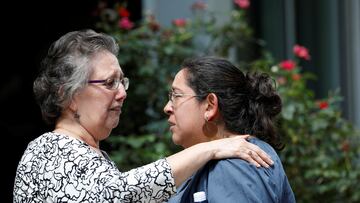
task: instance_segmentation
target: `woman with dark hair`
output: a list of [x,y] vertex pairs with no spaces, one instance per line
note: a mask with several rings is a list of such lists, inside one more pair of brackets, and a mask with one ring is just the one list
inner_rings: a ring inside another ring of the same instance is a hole
[[[129,86],[129,80],[124,74],[118,62],[118,46],[113,38],[108,35],[88,30],[70,32],[61,37],[51,45],[42,63],[42,70],[34,83],[34,93],[45,121],[54,127],[53,131],[44,133],[30,143],[24,153],[17,168],[14,187],[14,202],[160,202],[168,200],[179,185],[209,160],[230,157],[239,157],[253,163],[266,165],[265,161],[272,162],[260,148],[246,141],[244,136],[195,145],[183,151],[141,167],[125,172],[120,172],[115,164],[99,146],[100,142],[108,137],[113,129],[118,125],[122,107],[127,95],[126,91]],[[255,153],[255,157],[248,156],[248,152]]]
[[169,101],[164,108],[165,113],[169,116],[169,121],[173,142],[186,148],[193,146],[197,144],[230,137],[234,134],[251,134],[250,142],[258,146],[268,153],[274,161],[274,166],[259,169],[242,160],[236,159],[215,160],[209,162],[179,188],[177,194],[168,202],[194,202],[193,194],[204,193],[209,202],[295,202],[295,198],[285,173],[280,159],[274,149],[281,149],[283,146],[275,128],[275,117],[281,112],[282,102],[274,87],[274,82],[269,75],[262,73],[249,73],[245,74],[236,67],[226,60],[214,57],[200,57],[192,59],[185,60],[175,78],[172,84],[172,89],[169,95]]

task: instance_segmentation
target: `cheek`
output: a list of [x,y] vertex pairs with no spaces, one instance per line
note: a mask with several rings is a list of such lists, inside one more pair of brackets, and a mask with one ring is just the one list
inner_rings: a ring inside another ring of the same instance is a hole
[[96,119],[96,118],[100,119],[104,119],[104,117],[106,117],[109,112],[108,110],[111,106],[112,102],[110,95],[101,95],[95,96],[95,95],[92,97],[90,97],[83,102],[83,107],[87,113],[92,119]]
[[183,111],[177,115],[175,115],[176,122],[178,133],[177,131],[177,135],[184,139],[188,139],[190,140],[197,139],[197,137],[202,136],[202,129],[203,121],[199,118],[199,114],[196,112],[191,113]]

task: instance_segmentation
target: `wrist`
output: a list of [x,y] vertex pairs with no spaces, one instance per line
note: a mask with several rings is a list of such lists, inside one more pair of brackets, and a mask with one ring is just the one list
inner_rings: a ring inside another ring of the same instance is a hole
[[209,161],[215,159],[216,159],[216,155],[219,149],[215,146],[218,146],[214,143],[217,141],[210,141],[208,142],[201,143],[200,142],[199,147],[203,152],[204,153],[204,157],[208,158],[207,159],[207,161]]

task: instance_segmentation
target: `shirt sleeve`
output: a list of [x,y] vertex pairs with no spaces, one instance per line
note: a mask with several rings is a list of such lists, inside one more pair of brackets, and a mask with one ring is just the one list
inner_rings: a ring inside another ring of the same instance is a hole
[[114,200],[118,200],[122,202],[161,202],[166,201],[176,192],[174,179],[172,175],[170,166],[166,159],[160,159],[160,160],[144,166],[122,173],[117,173],[115,172],[114,176],[109,175],[113,177],[105,183],[105,186],[102,192],[102,196],[106,199],[107,196],[113,196],[113,199],[110,198],[111,202]]

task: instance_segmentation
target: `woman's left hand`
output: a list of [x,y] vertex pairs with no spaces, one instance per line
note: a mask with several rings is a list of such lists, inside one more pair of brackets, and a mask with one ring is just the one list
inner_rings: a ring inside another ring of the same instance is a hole
[[238,135],[240,136],[235,136],[228,138],[221,139],[212,141],[210,143],[214,144],[216,149],[213,155],[213,159],[220,159],[232,157],[237,157],[247,161],[253,164],[258,167],[262,166],[264,167],[268,167],[273,164],[271,157],[258,146],[251,143],[246,140],[250,135]]

